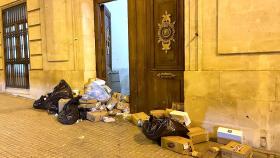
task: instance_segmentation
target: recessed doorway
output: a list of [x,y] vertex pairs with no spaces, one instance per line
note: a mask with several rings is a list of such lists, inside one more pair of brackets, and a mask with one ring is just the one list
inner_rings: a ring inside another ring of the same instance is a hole
[[[173,102],[184,102],[184,73],[185,67],[184,44],[184,1],[180,0],[94,0],[95,26],[96,63],[97,71],[97,77],[108,81],[108,72],[116,70],[119,74],[120,84],[122,78],[121,69],[114,69],[114,63],[117,67],[125,63],[117,58],[121,56],[127,66],[126,72],[129,77],[124,80],[129,86],[128,90],[130,97],[130,104],[131,112],[138,112],[143,111],[148,113],[150,110],[159,109],[171,108]],[[115,49],[118,50],[122,47],[128,48],[128,55],[117,55],[114,60],[114,53],[117,54],[114,49],[114,44],[117,44]],[[118,8],[116,14],[111,8],[114,4],[124,2]],[[121,28],[118,35],[114,34],[114,27]],[[113,25],[114,16],[118,16],[116,26]],[[123,46],[117,42],[124,42],[129,45]],[[121,24],[126,21],[125,25],[128,25],[128,29]]]
[[[102,2],[97,4],[99,15],[97,18],[100,20],[99,26],[96,26],[99,28],[98,35],[98,45],[99,49],[97,65],[97,76],[102,79],[106,80],[108,86],[112,88],[113,92],[119,92],[126,95],[130,95],[129,78],[129,54],[128,31],[128,21],[127,0],[116,0],[114,1],[107,1],[103,3]],[[100,61],[100,57],[102,58]]]

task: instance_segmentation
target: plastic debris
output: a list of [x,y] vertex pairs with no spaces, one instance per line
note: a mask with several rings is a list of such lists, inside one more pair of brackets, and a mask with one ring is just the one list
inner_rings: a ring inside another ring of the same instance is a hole
[[115,122],[116,120],[114,118],[110,117],[103,117],[103,121],[107,123]]

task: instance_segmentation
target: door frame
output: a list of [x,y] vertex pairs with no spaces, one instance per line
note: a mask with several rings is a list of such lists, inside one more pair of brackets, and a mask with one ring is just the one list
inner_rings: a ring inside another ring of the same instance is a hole
[[[128,30],[129,52],[129,78],[130,84],[129,82],[130,92],[130,109],[132,113],[137,112],[137,96],[138,92],[137,71],[136,67],[137,61],[137,45],[136,41],[137,37],[137,29],[136,2],[138,0],[127,0],[128,18]],[[114,1],[116,0],[93,0],[94,14],[95,39],[95,44],[96,66],[96,76],[99,77],[102,73],[98,65],[102,64],[102,61],[99,59],[102,59],[101,53],[102,49],[100,47],[100,30],[101,20],[100,20],[98,15],[101,13],[100,9],[100,5],[101,3],[105,3]]]

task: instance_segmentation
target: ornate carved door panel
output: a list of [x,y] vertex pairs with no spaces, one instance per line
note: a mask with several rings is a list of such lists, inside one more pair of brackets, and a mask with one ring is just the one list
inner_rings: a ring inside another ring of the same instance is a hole
[[[136,83],[137,85],[137,92],[133,93],[132,100],[135,104],[131,104],[134,105],[135,111],[147,111],[154,109],[164,109],[172,106],[172,102],[184,102],[184,96],[183,91],[184,87],[184,75],[183,77],[184,69],[184,0],[135,0],[134,5],[130,4],[130,7],[135,6],[135,11],[137,16],[134,25],[136,26],[135,30],[130,31],[132,39],[136,35],[136,42],[130,41],[130,45],[136,44],[136,53],[131,52],[132,54],[131,61],[136,61],[135,66],[131,65],[132,70],[130,74],[136,74],[137,79],[132,80],[131,84]],[[132,26],[133,22],[130,22],[130,27],[134,29]],[[136,76],[132,75],[131,78]]]

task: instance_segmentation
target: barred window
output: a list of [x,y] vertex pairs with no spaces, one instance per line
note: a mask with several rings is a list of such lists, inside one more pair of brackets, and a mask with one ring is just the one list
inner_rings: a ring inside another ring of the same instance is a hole
[[2,14],[3,24],[4,51],[5,59],[5,71],[6,87],[18,88],[22,88],[29,89],[29,80],[30,58],[29,52],[28,33],[27,14],[26,7],[26,3],[24,3],[19,5],[3,10]]

